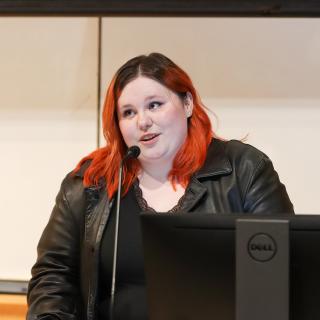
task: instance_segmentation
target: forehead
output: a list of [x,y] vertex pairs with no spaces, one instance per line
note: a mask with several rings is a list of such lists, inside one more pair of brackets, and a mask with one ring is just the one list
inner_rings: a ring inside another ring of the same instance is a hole
[[148,99],[148,98],[153,96],[157,96],[161,97],[162,96],[166,97],[170,96],[173,92],[166,87],[160,83],[152,79],[145,77],[141,76],[136,78],[130,82],[124,87],[118,100],[119,105],[129,104],[135,101]]

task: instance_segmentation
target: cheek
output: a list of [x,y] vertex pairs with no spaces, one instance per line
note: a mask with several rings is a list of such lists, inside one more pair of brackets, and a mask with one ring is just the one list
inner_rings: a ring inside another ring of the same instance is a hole
[[127,145],[129,144],[133,137],[133,126],[127,121],[120,121],[119,124],[120,131],[124,140]]
[[167,122],[168,127],[170,127],[172,131],[176,132],[178,136],[179,135],[184,134],[187,130],[187,120],[185,116],[184,111],[178,110],[178,111],[168,114],[165,120],[166,124]]

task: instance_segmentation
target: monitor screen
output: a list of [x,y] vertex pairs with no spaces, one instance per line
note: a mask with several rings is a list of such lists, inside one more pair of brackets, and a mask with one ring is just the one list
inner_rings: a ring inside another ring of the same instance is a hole
[[[141,214],[141,220],[147,288],[147,296],[150,320],[164,319],[168,320],[211,319],[236,320],[236,222],[239,218],[244,219],[286,219],[289,223],[289,310],[290,320],[313,320],[319,318],[320,311],[320,215],[290,215],[267,216],[185,213],[175,214]],[[264,295],[264,290],[262,286],[256,294],[268,300]]]

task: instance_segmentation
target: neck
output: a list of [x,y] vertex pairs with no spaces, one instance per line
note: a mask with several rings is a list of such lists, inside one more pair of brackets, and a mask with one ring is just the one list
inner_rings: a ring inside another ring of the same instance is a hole
[[164,163],[159,164],[159,163],[155,164],[151,163],[141,163],[141,172],[139,176],[140,183],[145,187],[154,188],[155,188],[166,183],[169,183],[168,176],[169,173],[172,167],[172,162],[164,164]]

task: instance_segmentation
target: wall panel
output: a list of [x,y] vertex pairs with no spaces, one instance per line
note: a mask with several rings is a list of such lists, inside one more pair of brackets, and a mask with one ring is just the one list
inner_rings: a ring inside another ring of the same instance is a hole
[[320,77],[320,20],[316,19],[194,18],[103,18],[103,44],[102,83],[107,84],[118,67],[130,58],[136,55],[158,51],[167,55],[184,68],[191,76],[203,100],[211,111],[210,116],[218,134],[228,139],[236,138],[240,139],[248,135],[247,143],[251,143],[266,152],[272,159],[281,179],[286,185],[297,213],[320,213],[320,207],[317,200],[319,172],[310,168],[320,161],[320,153],[317,147],[320,136],[320,93],[319,89]]
[[30,269],[36,258],[36,246],[43,228],[49,217],[61,181],[65,174],[74,168],[80,158],[88,153],[96,147],[97,89],[97,18],[1,18],[0,23],[0,86],[1,90],[0,101],[0,140],[1,150],[0,219],[6,223],[0,223],[0,250],[1,254],[0,279],[29,279]]

